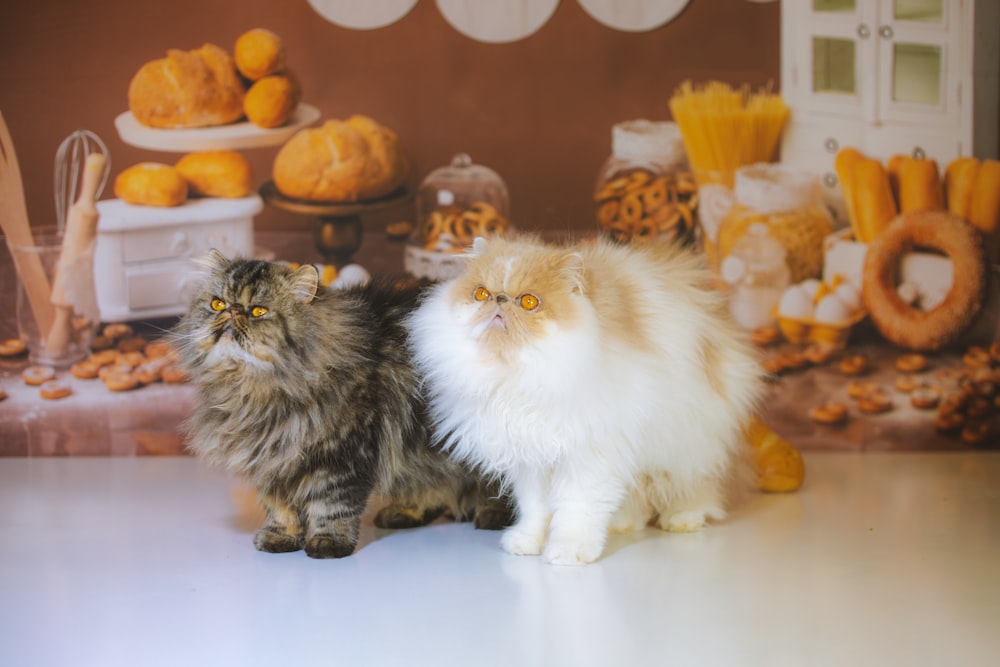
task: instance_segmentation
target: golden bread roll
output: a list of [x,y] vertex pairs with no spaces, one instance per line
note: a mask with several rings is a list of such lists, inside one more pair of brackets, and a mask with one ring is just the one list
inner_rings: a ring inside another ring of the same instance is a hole
[[746,430],[746,436],[756,468],[758,489],[765,492],[789,492],[797,490],[802,486],[805,475],[805,466],[800,452],[792,443],[782,438],[759,419],[754,417]]
[[944,210],[944,194],[937,162],[932,159],[920,159],[908,157],[904,157],[898,167],[898,181],[897,200],[900,213],[923,210]]
[[189,186],[178,170],[169,165],[153,162],[144,162],[133,165],[119,173],[114,184],[114,192],[117,197],[131,204],[166,207],[176,206],[186,202]]
[[189,153],[180,158],[175,164],[175,168],[187,182],[190,195],[229,198],[241,198],[249,195],[253,186],[252,168],[247,159],[240,152],[228,150],[214,150]]
[[346,120],[327,120],[321,127],[300,129],[279,151],[273,163],[272,176],[276,188],[287,197],[311,201],[334,202],[351,202],[379,197],[391,193],[404,183],[409,174],[409,162],[395,133],[368,117],[356,115]]
[[253,83],[247,91],[244,101],[244,111],[248,120],[261,128],[274,128],[285,124],[295,111],[301,99],[301,90],[296,79],[287,71],[281,74],[274,74],[262,77]]
[[979,166],[979,160],[973,157],[962,157],[954,160],[947,166],[945,174],[945,185],[947,210],[960,217],[968,219],[974,187]]
[[170,49],[166,57],[146,63],[132,78],[128,92],[128,106],[137,121],[147,126],[159,128],[186,128],[224,125],[242,119],[244,88],[229,54],[218,46],[206,43],[203,47],[189,51]]
[[286,59],[286,51],[281,37],[269,30],[261,28],[256,28],[245,32],[238,37],[235,43],[233,55],[236,67],[243,76],[252,81],[280,71],[284,68]]

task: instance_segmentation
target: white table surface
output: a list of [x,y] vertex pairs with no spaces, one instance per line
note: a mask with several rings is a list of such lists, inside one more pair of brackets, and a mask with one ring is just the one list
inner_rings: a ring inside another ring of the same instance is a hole
[[300,553],[276,555],[255,552],[250,539],[259,519],[234,479],[187,457],[0,458],[0,666],[84,665],[580,665],[1000,665],[1000,453],[868,453],[806,452],[808,479],[802,491],[786,495],[756,495],[728,521],[696,534],[666,534],[651,529],[634,537],[614,537],[603,560],[582,568],[552,567],[535,558],[502,554],[497,534],[447,522],[408,531],[379,531],[365,518],[361,549],[347,559],[315,561]]

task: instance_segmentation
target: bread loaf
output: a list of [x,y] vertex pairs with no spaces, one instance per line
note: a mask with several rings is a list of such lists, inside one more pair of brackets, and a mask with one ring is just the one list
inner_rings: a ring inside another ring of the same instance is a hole
[[900,213],[923,210],[944,210],[944,193],[937,162],[929,158],[913,158],[906,156],[899,163],[897,200]]
[[857,219],[855,226],[856,234],[860,233],[859,242],[868,243],[881,235],[898,213],[889,182],[888,176],[880,161],[873,158],[861,158],[854,167],[853,182],[854,189],[853,198],[853,210]]
[[156,128],[188,128],[224,125],[243,118],[243,99],[245,90],[231,57],[223,48],[210,44],[206,44],[200,48],[189,51],[170,49],[165,58],[151,61],[143,65],[131,80],[128,92],[129,109],[139,123]]
[[133,165],[119,173],[114,184],[114,192],[117,197],[130,204],[165,207],[177,206],[185,202],[189,193],[187,183],[178,170],[169,165],[153,162],[144,162]]
[[189,152],[176,162],[175,167],[187,183],[189,195],[228,198],[241,198],[249,195],[253,186],[251,165],[240,152],[228,150]]
[[300,129],[279,151],[273,163],[272,176],[276,188],[287,197],[310,201],[333,202],[349,202],[377,198],[390,193],[402,186],[409,174],[409,162],[395,133],[367,116],[355,115],[346,120],[327,120],[321,127]]
[[960,217],[968,219],[974,187],[979,166],[979,159],[972,157],[961,157],[950,162],[946,169],[945,176],[945,183],[947,210]]

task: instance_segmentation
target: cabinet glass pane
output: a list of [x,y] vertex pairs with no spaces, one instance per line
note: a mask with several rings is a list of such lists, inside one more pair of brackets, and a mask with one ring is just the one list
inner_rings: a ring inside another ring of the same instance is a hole
[[855,94],[856,90],[855,73],[855,44],[853,40],[827,37],[813,37],[813,92],[829,92]]
[[813,0],[813,11],[818,12],[854,12],[856,5],[855,0]]
[[898,102],[931,105],[940,105],[941,47],[923,44],[903,43],[895,43],[893,49],[893,100]]
[[934,22],[941,22],[943,15],[943,0],[895,0],[894,5],[894,18],[898,20],[904,20]]

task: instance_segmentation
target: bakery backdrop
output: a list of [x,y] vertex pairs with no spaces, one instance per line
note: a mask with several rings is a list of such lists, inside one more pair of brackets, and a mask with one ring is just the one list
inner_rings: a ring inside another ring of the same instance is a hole
[[[129,81],[146,61],[164,57],[168,49],[193,49],[210,42],[231,51],[239,34],[262,26],[280,35],[286,43],[288,62],[300,79],[304,102],[317,108],[324,118],[343,118],[360,112],[395,130],[413,163],[411,186],[461,151],[500,174],[509,188],[512,218],[523,228],[579,228],[593,221],[592,192],[599,168],[611,150],[611,125],[632,118],[669,119],[669,96],[682,81],[716,79],[755,86],[780,84],[780,3],[743,0],[668,1],[634,23],[657,25],[648,30],[624,30],[603,22],[578,0],[493,3],[375,2],[364,3],[251,0],[178,0],[168,3],[137,3],[126,0],[45,0],[29,3],[5,3],[0,24],[0,105],[18,152],[32,225],[53,223],[53,159],[59,143],[76,128],[90,128],[109,144],[113,174],[135,162],[178,158],[123,143],[112,123],[126,109]],[[525,22],[500,35],[477,31],[472,22],[463,34],[460,11],[449,20],[438,6],[466,4],[524,6]],[[267,205],[254,221],[258,229],[302,228],[310,223],[302,217]],[[351,5],[370,5],[373,19],[398,13],[398,19],[369,29],[346,27],[363,20],[337,9]],[[269,178],[275,147],[243,151],[252,164],[257,185]],[[384,212],[372,225],[408,214],[405,210]],[[324,17],[317,8],[342,21],[338,24]]]

